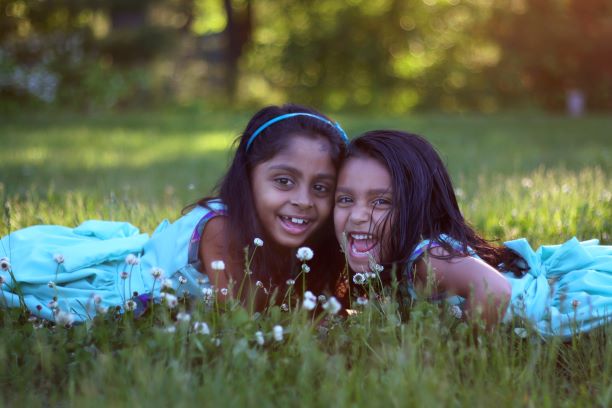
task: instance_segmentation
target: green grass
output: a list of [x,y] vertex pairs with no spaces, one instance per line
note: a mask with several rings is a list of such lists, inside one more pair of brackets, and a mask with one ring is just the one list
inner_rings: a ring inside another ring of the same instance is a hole
[[[414,405],[443,406],[609,406],[612,402],[612,329],[607,327],[565,343],[518,337],[510,327],[501,326],[493,333],[474,336],[469,328],[433,305],[417,303],[409,319],[401,319],[397,304],[386,297],[382,302],[371,302],[364,312],[346,319],[332,318],[320,329],[302,312],[286,313],[275,307],[255,317],[236,306],[222,314],[199,301],[191,302],[192,321],[207,321],[211,335],[192,334],[186,324],[177,324],[174,334],[165,331],[176,311],[157,310],[153,326],[148,319],[101,319],[70,329],[34,328],[32,322],[20,321],[18,311],[0,313],[0,403],[9,406],[206,405],[409,406]],[[150,233],[162,218],[176,219],[184,205],[209,192],[230,159],[228,147],[247,121],[248,113],[149,113],[88,117],[40,114],[0,120],[0,200],[9,204],[12,230],[41,222],[74,226],[88,218],[127,220]],[[526,236],[535,244],[558,243],[576,234],[581,239],[596,237],[612,243],[612,117],[591,117],[578,120],[538,115],[382,117],[344,114],[337,117],[352,136],[373,128],[397,128],[423,134],[437,146],[451,170],[464,214],[483,235],[503,240]],[[283,343],[272,340],[272,327],[279,323],[286,329]],[[258,346],[253,333],[264,331],[267,344]],[[4,217],[0,235],[10,230]]]

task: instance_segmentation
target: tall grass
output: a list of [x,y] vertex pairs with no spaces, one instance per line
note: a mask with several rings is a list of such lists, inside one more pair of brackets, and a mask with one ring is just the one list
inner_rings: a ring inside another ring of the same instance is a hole
[[[233,405],[443,406],[610,406],[612,402],[612,329],[608,326],[564,343],[557,339],[543,341],[533,334],[518,335],[511,326],[499,326],[493,333],[475,332],[445,309],[422,301],[406,311],[388,295],[359,308],[360,313],[344,318],[324,313],[314,320],[304,309],[285,312],[274,306],[260,314],[250,314],[234,303],[223,312],[199,299],[181,302],[176,309],[156,308],[154,315],[138,319],[112,313],[68,329],[26,320],[17,310],[0,310],[0,402],[7,406],[154,406]],[[208,192],[227,164],[227,148],[248,117],[240,114],[210,115],[167,114],[110,116],[102,118],[58,117],[13,118],[0,124],[0,143],[2,147],[0,200],[10,208],[10,226],[5,216],[0,233],[39,223],[75,226],[89,218],[127,220],[150,233],[162,218],[176,219],[184,205]],[[484,236],[504,240],[525,236],[536,245],[561,242],[575,235],[582,239],[596,237],[609,244],[612,239],[611,118],[589,118],[576,121],[551,117],[463,117],[361,118],[345,115],[342,122],[352,134],[371,128],[390,127],[418,131],[434,142],[450,164],[463,213]],[[211,332],[204,335],[193,330],[193,322],[206,322]],[[190,312],[191,322],[175,321],[178,311]],[[274,340],[273,326],[284,327],[283,341]],[[264,332],[265,345],[258,344],[255,332]]]

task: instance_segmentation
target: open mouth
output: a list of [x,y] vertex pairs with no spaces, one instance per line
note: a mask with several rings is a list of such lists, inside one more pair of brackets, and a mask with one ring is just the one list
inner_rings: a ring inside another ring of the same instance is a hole
[[367,258],[372,252],[378,243],[378,241],[372,234],[366,233],[361,233],[353,232],[348,234],[348,245],[350,250],[350,254],[354,257],[361,258]]
[[310,224],[312,220],[305,218],[289,216],[280,215],[279,218],[284,229],[291,234],[295,235],[300,234],[304,232],[308,229]]

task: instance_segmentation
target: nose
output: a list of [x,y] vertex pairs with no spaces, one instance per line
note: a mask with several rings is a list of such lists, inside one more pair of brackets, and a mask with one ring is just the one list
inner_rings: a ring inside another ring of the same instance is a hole
[[294,195],[291,200],[291,204],[301,209],[309,209],[313,207],[313,202],[311,194],[307,187],[297,188]]
[[349,215],[349,220],[353,225],[358,225],[369,222],[371,218],[371,210],[368,206],[362,205],[355,205],[352,209]]

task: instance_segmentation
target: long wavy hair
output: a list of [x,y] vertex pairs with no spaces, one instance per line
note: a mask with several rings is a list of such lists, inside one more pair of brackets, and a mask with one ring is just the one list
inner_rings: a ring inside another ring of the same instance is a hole
[[[447,252],[449,256],[431,256],[443,259],[459,256],[467,256],[471,247],[486,263],[498,270],[502,264],[503,269],[511,271],[518,276],[522,276],[528,269],[526,262],[519,254],[504,246],[496,245],[477,234],[464,218],[458,205],[450,176],[441,158],[433,146],[421,136],[400,131],[386,130],[373,130],[365,133],[352,141],[346,158],[365,157],[375,159],[389,171],[392,185],[392,209],[380,223],[372,228],[386,231],[385,238],[381,245],[381,257],[386,265],[398,265],[401,271],[409,262],[409,258],[418,243],[425,239],[436,241]],[[442,233],[462,243],[462,247],[459,251],[440,237]]]
[[[337,128],[318,119],[306,116],[297,116],[277,122],[266,128],[258,135],[247,150],[247,143],[252,134],[263,124],[269,120],[284,114],[301,112],[308,113],[329,119],[322,114],[310,108],[293,104],[288,104],[283,106],[268,106],[255,113],[244,130],[234,142],[235,154],[227,172],[216,185],[211,196],[200,199],[196,205],[207,207],[210,200],[218,198],[225,204],[228,217],[228,252],[237,259],[242,259],[246,247],[253,248],[253,240],[257,237],[266,238],[265,229],[260,221],[256,210],[251,181],[252,171],[257,165],[270,159],[287,148],[294,135],[326,139],[331,146],[330,153],[332,162],[337,172],[346,151],[346,145]],[[313,249],[315,256],[309,263],[312,271],[306,275],[306,285],[316,293],[331,289],[337,278],[342,262],[342,258],[335,240],[332,217],[329,217],[324,223],[303,245]],[[265,242],[263,247],[257,248],[250,268],[252,272],[251,281],[260,281],[266,286],[284,291],[287,279],[298,274],[299,265],[294,252],[288,248],[283,248],[271,242]]]

